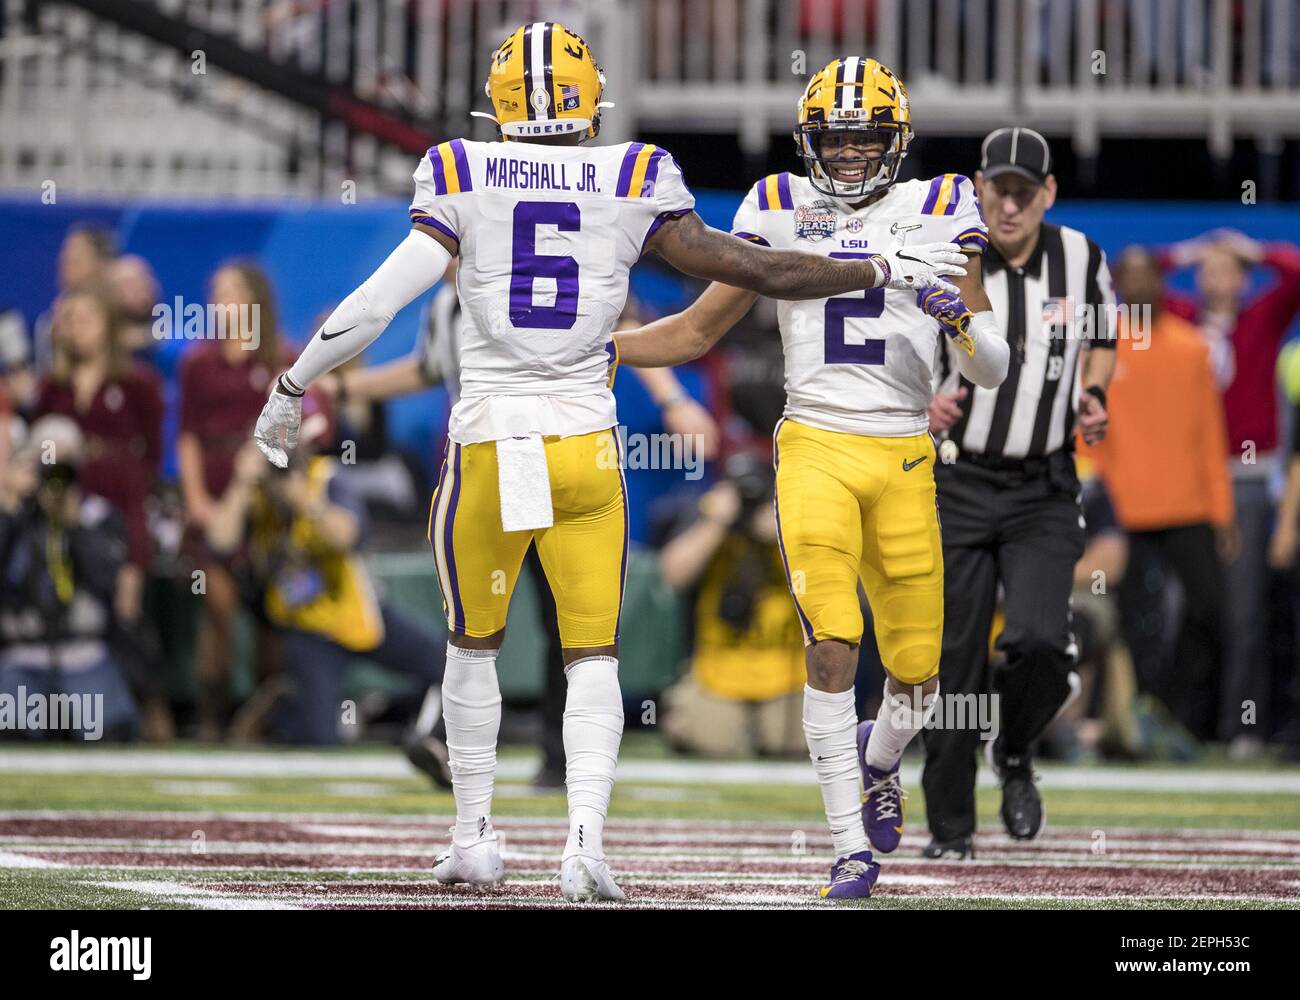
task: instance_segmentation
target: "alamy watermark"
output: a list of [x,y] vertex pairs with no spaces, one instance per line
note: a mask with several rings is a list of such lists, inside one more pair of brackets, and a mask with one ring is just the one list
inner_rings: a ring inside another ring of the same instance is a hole
[[1134,349],[1145,350],[1150,346],[1151,333],[1154,326],[1154,311],[1150,305],[1080,303],[1071,296],[1046,299],[1042,304],[1041,322],[1050,339],[1093,341],[1106,341],[1114,338],[1134,341]]
[[702,435],[671,433],[629,433],[626,425],[619,425],[617,429],[618,441],[611,440],[599,451],[596,464],[602,469],[622,467],[629,470],[668,470],[683,471],[685,479],[694,481],[702,478],[704,471],[704,441]]
[[95,741],[102,738],[104,714],[102,693],[65,693],[49,694],[29,690],[21,683],[13,693],[7,692],[0,693],[0,731],[26,732],[67,731],[80,733],[86,740]]
[[900,729],[911,729],[916,715],[929,711],[929,715],[925,717],[924,728],[928,730],[977,730],[982,741],[995,740],[1000,732],[1000,696],[996,693],[965,694],[940,692],[937,696],[922,696],[919,688],[914,688],[911,696],[894,694],[890,696],[891,706],[891,724]]
[[66,936],[59,936],[51,939],[49,967],[54,972],[127,972],[136,981],[145,981],[151,978],[151,937],[105,937],[89,935],[83,937],[78,930],[74,929]]
[[182,296],[176,296],[171,303],[163,302],[156,304],[152,309],[153,324],[151,330],[154,340],[239,340],[244,350],[256,351],[260,345],[260,307],[258,303],[231,305],[213,303],[185,302]]

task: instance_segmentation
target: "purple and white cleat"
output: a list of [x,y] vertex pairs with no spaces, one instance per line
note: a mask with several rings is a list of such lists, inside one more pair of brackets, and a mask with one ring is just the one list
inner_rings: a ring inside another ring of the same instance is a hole
[[866,850],[838,859],[832,867],[830,881],[819,890],[820,897],[830,899],[849,899],[868,898],[879,875],[880,867],[873,859],[870,851]]
[[857,731],[858,758],[863,782],[864,792],[861,811],[863,823],[872,847],[880,853],[891,853],[898,847],[902,835],[904,803],[907,794],[899,782],[899,762],[889,771],[878,770],[867,763],[866,752],[874,721],[869,720],[859,724]]

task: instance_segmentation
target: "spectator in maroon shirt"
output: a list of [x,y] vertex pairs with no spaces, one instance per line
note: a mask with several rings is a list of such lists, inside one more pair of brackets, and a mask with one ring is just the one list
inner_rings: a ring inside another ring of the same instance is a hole
[[[70,227],[60,247],[57,262],[57,286],[60,294],[80,287],[105,284],[108,279],[108,269],[117,255],[116,242],[112,231],[102,226],[77,222]],[[57,298],[55,305],[36,319],[33,340],[33,372],[39,376],[48,372],[55,361],[54,328],[57,321]],[[31,397],[24,395],[20,402],[25,406],[31,402]],[[30,391],[36,391],[34,381]]]
[[[235,456],[249,439],[274,378],[294,360],[281,344],[274,295],[265,273],[252,261],[235,261],[223,265],[212,275],[210,299],[222,322],[208,333],[210,339],[189,350],[182,361],[180,376],[181,413],[178,446],[179,471],[187,521],[189,548],[204,573],[205,591],[196,646],[200,699],[200,737],[218,740],[226,722],[234,618],[240,604],[230,559],[216,557],[202,540],[210,519],[232,481]],[[265,647],[265,631],[259,631],[259,646]],[[260,649],[259,662],[266,663],[265,648]]]
[[128,626],[140,622],[144,581],[153,554],[145,505],[157,479],[161,457],[162,388],[154,372],[134,362],[122,342],[122,320],[110,292],[101,285],[84,285],[64,293],[56,304],[52,367],[40,382],[34,412],[37,417],[52,413],[67,416],[77,424],[85,439],[85,456],[80,483],[87,493],[99,495],[113,505],[123,517],[127,535],[127,560],[120,571],[114,601],[116,616]]
[[[1218,730],[1220,738],[1229,740],[1235,758],[1257,754],[1269,729],[1267,713],[1270,685],[1267,609],[1268,551],[1275,514],[1268,480],[1279,458],[1278,398],[1275,377],[1277,355],[1288,328],[1300,313],[1300,248],[1285,243],[1263,244],[1234,231],[1221,230],[1169,247],[1158,256],[1167,268],[1196,267],[1197,296],[1167,293],[1165,308],[1199,325],[1208,337],[1216,378],[1223,395],[1235,501],[1238,555],[1228,565],[1227,651]],[[1253,298],[1247,297],[1251,268],[1262,265],[1274,273],[1274,283]]]

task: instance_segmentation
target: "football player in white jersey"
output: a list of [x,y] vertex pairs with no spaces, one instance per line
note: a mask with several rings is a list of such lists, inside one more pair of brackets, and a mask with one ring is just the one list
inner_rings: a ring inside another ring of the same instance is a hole
[[599,130],[603,77],[585,41],[557,23],[537,22],[520,27],[493,53],[487,88],[502,141],[451,140],[431,149],[416,170],[411,232],[383,264],[332,313],[270,395],[254,434],[268,459],[281,466],[297,438],[302,393],[314,380],[360,352],[381,333],[396,312],[430,288],[458,256],[457,291],[466,322],[460,353],[461,396],[451,413],[448,454],[431,508],[429,530],[450,632],[443,689],[445,723],[457,814],[450,849],[434,866],[439,881],[493,884],[504,876],[490,814],[501,703],[495,668],[513,586],[528,546],[535,543],[556,600],[568,685],[564,723],[570,832],[561,861],[561,891],[569,900],[623,899],[605,862],[602,835],[621,739],[623,709],[617,675],[617,631],[627,553],[627,515],[607,344],[627,294],[629,268],[650,249],[684,272],[783,299],[826,296],[873,287],[931,288],[963,273],[964,257],[949,243],[845,260],[753,245],[703,225],[672,156],[651,144],[583,147]]
[[[410,395],[439,385],[445,389],[452,404],[459,398],[459,357],[464,324],[454,282],[456,262],[453,258],[438,290],[428,302],[412,353],[380,365],[354,369],[345,366],[322,377],[315,385],[332,396],[340,410],[350,401],[377,402]],[[561,647],[553,610],[546,607],[550,588],[536,560],[526,560],[524,565],[541,600],[546,630],[545,679],[541,710],[543,760],[534,784],[557,788],[564,780],[562,717],[566,690],[562,672]],[[721,431],[707,409],[689,395],[672,368],[631,369],[658,407],[665,432],[700,441],[700,456],[708,461],[716,456]],[[427,695],[416,722],[403,744],[408,760],[441,787],[450,787],[444,732],[437,724],[441,719],[441,688],[435,688]],[[635,304],[630,302],[616,329],[639,327]]]
[[[898,182],[899,169],[913,133],[902,81],[874,59],[836,58],[811,79],[801,99],[795,140],[808,174],[771,174],[753,186],[735,216],[733,234],[762,246],[805,249],[835,259],[857,259],[879,252],[905,254],[939,242],[958,244],[970,263],[953,290],[897,291],[880,288],[833,297],[781,302],[777,309],[785,356],[786,408],[775,435],[778,537],[806,642],[805,730],[836,852],[825,898],[868,897],[880,870],[870,850],[892,852],[901,838],[903,797],[897,771],[904,747],[920,731],[937,701],[943,606],[942,561],[927,413],[945,334],[955,342],[962,374],[980,386],[996,387],[1007,373],[1009,354],[980,283],[979,256],[988,239],[970,179],[951,174],[924,181]],[[753,304],[754,293],[714,283],[688,310],[614,339],[624,364],[681,364],[707,351]],[[878,645],[888,678],[878,718],[857,724],[853,684],[863,621],[856,593],[860,580],[871,606]]]

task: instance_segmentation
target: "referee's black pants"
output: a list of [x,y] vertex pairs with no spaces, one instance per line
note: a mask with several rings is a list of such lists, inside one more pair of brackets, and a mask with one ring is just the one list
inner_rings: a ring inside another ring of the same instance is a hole
[[[1072,456],[1062,451],[1019,470],[991,469],[962,460],[936,468],[945,569],[945,606],[939,689],[946,705],[952,695],[998,694],[999,750],[1011,755],[1028,753],[1069,694],[1068,675],[1075,662],[1069,605],[1074,568],[1084,549],[1084,535]],[[948,711],[938,727],[926,729],[923,782],[930,833],[943,841],[972,835],[976,827],[975,792],[978,752],[982,750],[981,734],[973,720]],[[1004,662],[989,676],[989,642],[999,582],[1003,585],[1005,624],[997,645]],[[961,729],[949,727],[960,720],[966,722]]]

